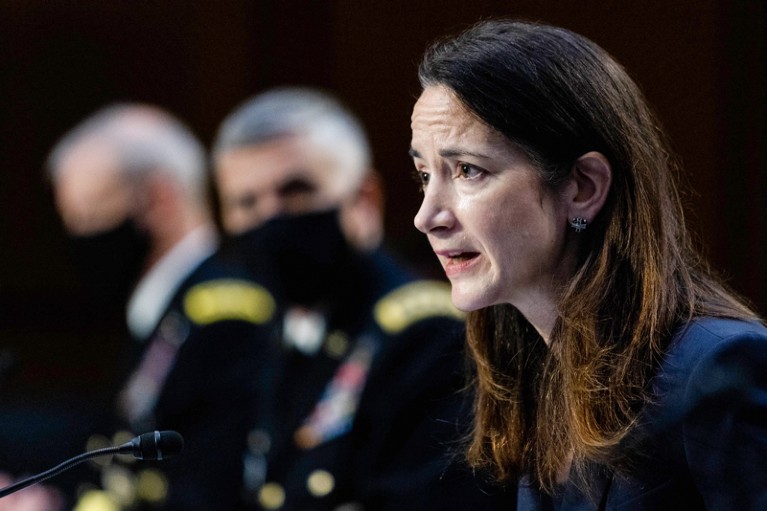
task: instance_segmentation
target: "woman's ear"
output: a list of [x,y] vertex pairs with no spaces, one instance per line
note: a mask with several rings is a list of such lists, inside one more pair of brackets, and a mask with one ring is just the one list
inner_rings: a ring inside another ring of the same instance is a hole
[[598,215],[605,203],[611,186],[612,178],[612,170],[609,160],[600,152],[592,151],[582,155],[575,161],[571,174],[571,192],[568,196],[569,202],[568,207],[569,221],[580,219],[590,222]]

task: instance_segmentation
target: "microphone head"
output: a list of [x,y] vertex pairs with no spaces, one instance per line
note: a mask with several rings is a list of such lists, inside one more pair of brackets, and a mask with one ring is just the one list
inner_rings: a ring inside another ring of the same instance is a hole
[[163,460],[182,451],[184,443],[183,438],[180,434],[174,431],[154,431],[140,435],[127,444],[125,444],[129,453],[133,454],[136,458],[144,460]]

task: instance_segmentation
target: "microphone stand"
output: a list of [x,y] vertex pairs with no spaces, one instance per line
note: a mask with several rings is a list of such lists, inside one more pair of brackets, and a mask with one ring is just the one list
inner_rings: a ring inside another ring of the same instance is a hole
[[175,431],[154,431],[137,436],[128,442],[118,446],[107,447],[83,453],[65,461],[46,471],[19,481],[5,488],[0,489],[0,499],[18,490],[50,478],[91,458],[114,454],[131,454],[138,459],[149,460],[162,460],[169,456],[179,453],[183,447],[183,437]]
[[52,468],[39,474],[31,476],[4,488],[0,489],[0,498],[4,497],[28,486],[41,482],[50,478],[91,458],[119,453],[123,446],[112,446],[83,453],[63,462]]

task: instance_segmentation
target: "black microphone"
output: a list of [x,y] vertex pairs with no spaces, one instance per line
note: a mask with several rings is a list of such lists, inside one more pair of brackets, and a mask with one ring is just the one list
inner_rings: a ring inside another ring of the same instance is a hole
[[184,442],[181,435],[174,431],[154,431],[140,435],[121,445],[103,448],[84,453],[65,461],[53,468],[41,473],[27,478],[7,487],[0,489],[0,498],[4,497],[21,489],[48,479],[91,458],[107,455],[118,454],[130,454],[141,460],[163,460],[182,451]]
[[117,454],[131,454],[135,457],[142,460],[162,460],[178,453],[183,449],[183,439],[181,435],[174,431],[154,431],[140,435],[125,443],[117,447]]

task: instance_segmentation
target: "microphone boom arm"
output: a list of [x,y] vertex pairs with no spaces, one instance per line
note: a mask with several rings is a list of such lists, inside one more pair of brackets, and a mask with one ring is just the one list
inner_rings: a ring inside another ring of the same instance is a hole
[[89,459],[96,457],[118,453],[121,446],[113,446],[84,453],[65,461],[54,467],[44,472],[27,478],[17,482],[0,490],[0,498],[4,497],[28,486],[44,481]]
[[28,486],[44,481],[89,459],[101,456],[117,454],[131,454],[138,459],[147,460],[162,460],[181,451],[184,443],[181,435],[174,431],[155,431],[140,435],[122,445],[107,447],[86,452],[67,460],[48,470],[19,481],[0,490],[0,498],[4,497]]

